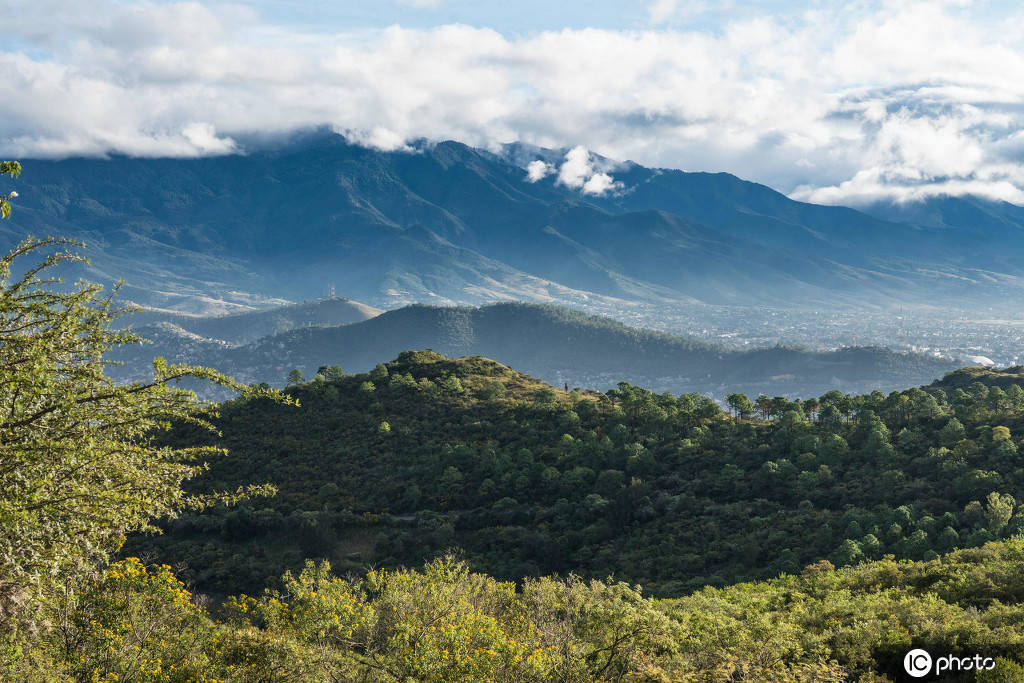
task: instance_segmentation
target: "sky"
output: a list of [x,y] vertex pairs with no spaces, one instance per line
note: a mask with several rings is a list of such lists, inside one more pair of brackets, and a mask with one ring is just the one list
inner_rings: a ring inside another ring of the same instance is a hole
[[[972,194],[1024,204],[1024,12],[1018,3],[977,0],[885,0],[834,2],[636,0],[476,2],[453,0],[178,2],[125,0],[4,0],[0,49],[0,153],[9,159],[82,155],[194,156],[244,152],[252,134],[277,134],[325,125],[365,145],[402,150],[410,139],[455,140],[487,148],[514,141],[575,151],[574,164],[582,150],[650,166],[730,172],[810,202],[857,205],[882,199],[906,201],[944,194]],[[615,192],[614,173],[589,189]]]

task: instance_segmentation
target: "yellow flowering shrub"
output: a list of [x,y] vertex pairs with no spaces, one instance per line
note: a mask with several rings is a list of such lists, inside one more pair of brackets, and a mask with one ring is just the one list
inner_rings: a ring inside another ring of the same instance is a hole
[[192,596],[166,565],[148,567],[136,558],[129,558],[111,565],[95,579],[66,584],[56,589],[51,601],[49,618],[52,626],[47,635],[49,649],[61,654],[74,680],[95,683],[154,683],[158,681],[203,682],[211,683],[219,679],[211,673],[211,663],[206,647],[212,634],[212,625],[203,609],[192,602]]
[[662,657],[672,653],[671,622],[635,589],[619,583],[544,580],[528,582],[521,593],[513,584],[470,572],[466,564],[448,557],[429,562],[423,570],[370,571],[362,580],[347,580],[331,576],[328,563],[309,563],[298,577],[286,574],[283,588],[257,599],[246,596],[230,598],[225,606],[235,626],[265,629],[268,634],[292,639],[303,646],[306,659],[317,662],[316,673],[307,673],[308,680],[424,681],[453,682],[461,681],[524,682],[534,681],[665,680]]
[[539,632],[527,619],[517,598],[514,584],[471,573],[465,563],[443,558],[428,564],[423,571],[370,572],[363,582],[364,590],[372,599],[379,618],[362,657],[401,680],[468,681],[547,681],[555,665],[551,653],[542,649]]

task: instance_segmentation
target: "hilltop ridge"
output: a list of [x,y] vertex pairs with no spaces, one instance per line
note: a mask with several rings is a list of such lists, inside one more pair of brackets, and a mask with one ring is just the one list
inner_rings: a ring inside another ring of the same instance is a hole
[[270,308],[238,312],[217,316],[190,315],[171,311],[144,310],[125,319],[125,322],[138,329],[163,323],[200,338],[235,345],[241,345],[254,342],[261,338],[303,327],[329,327],[367,320],[384,311],[343,297],[331,296],[312,301],[282,305]]
[[[697,339],[628,326],[612,319],[552,305],[501,303],[480,307],[408,306],[340,326],[302,326],[237,347],[176,332],[173,328],[140,328],[139,332],[156,340],[156,345],[119,349],[114,356],[129,363],[116,371],[123,377],[145,377],[152,357],[159,354],[174,362],[193,362],[219,368],[244,381],[280,385],[291,370],[297,367],[310,378],[320,365],[338,365],[350,371],[365,371],[409,348],[432,349],[453,356],[480,355],[500,361],[560,386],[606,389],[626,380],[662,391],[710,393],[720,398],[733,391],[801,396],[817,395],[836,388],[849,392],[899,389],[930,382],[956,367],[952,360],[869,347],[846,348],[829,352],[780,347],[736,351]],[[207,325],[222,325],[232,318],[213,318]]]

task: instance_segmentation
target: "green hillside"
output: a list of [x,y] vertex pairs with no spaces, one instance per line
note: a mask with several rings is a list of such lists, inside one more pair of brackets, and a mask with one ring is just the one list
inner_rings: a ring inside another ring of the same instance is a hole
[[[805,402],[763,397],[733,418],[702,395],[657,394],[626,384],[605,393],[566,393],[484,358],[450,359],[435,353],[409,352],[367,374],[321,379],[288,390],[302,405],[298,408],[255,399],[224,404],[217,426],[231,455],[215,462],[197,486],[229,491],[246,482],[270,482],[280,487],[277,496],[254,507],[215,511],[168,522],[164,536],[132,538],[128,552],[149,554],[183,568],[183,575],[203,591],[255,590],[307,557],[325,557],[342,571],[374,566],[416,565],[451,547],[462,547],[473,566],[503,579],[572,571],[642,583],[653,595],[679,595],[703,587],[771,577],[825,559],[841,566],[886,555],[919,560],[960,547],[973,547],[1024,530],[1024,469],[1017,449],[1024,434],[1024,389],[989,390],[980,384],[950,395],[935,389],[854,396],[833,392]],[[177,446],[205,442],[199,432],[183,428],[174,433]]]
[[[219,368],[244,382],[281,386],[290,370],[298,368],[311,378],[321,364],[339,365],[349,371],[364,372],[410,348],[432,349],[450,356],[483,355],[559,386],[586,387],[604,390],[626,381],[660,391],[706,393],[721,398],[734,391],[800,396],[817,395],[836,388],[845,392],[889,391],[928,383],[956,367],[952,360],[873,347],[861,347],[824,351],[777,347],[737,351],[689,337],[628,326],[613,319],[553,305],[505,303],[481,307],[406,306],[363,321],[339,326],[301,326],[238,348],[169,328],[140,328],[140,334],[155,341],[155,345],[121,349],[112,356],[127,362],[113,371],[122,379],[139,379],[149,374],[153,356]],[[209,325],[221,325],[244,316],[207,319]]]

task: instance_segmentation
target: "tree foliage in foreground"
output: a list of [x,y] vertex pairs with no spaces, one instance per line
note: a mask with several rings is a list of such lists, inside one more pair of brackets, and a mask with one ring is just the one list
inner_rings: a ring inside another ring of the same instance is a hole
[[635,587],[619,581],[544,577],[513,584],[472,572],[464,562],[443,556],[419,570],[374,571],[346,578],[335,576],[326,563],[307,562],[304,570],[258,596],[234,595],[214,614],[197,604],[166,566],[147,566],[132,558],[111,565],[98,579],[69,586],[64,599],[47,603],[46,618],[54,625],[0,664],[0,674],[15,680],[123,682],[216,681],[237,683],[289,681],[438,682],[643,681],[836,683],[898,681],[905,652],[920,647],[936,656],[991,657],[994,669],[943,680],[1024,681],[1024,539],[960,551],[926,562],[881,560],[840,571],[823,562],[771,581],[705,589],[682,599],[654,600]]
[[[21,174],[21,166],[19,162],[13,161],[0,161],[0,176],[7,175],[16,178]],[[18,196],[17,192],[13,191],[6,194],[0,194],[0,219],[9,217],[11,212],[11,205],[10,201]]]
[[[185,493],[181,484],[206,469],[205,459],[223,454],[223,449],[207,446],[179,448],[157,443],[156,436],[176,422],[211,431],[217,406],[200,403],[194,393],[176,384],[186,378],[209,381],[248,395],[284,401],[279,392],[248,388],[211,369],[168,364],[156,358],[151,380],[118,385],[107,376],[106,352],[116,346],[142,343],[140,338],[113,325],[121,310],[99,285],[82,282],[67,287],[53,274],[58,267],[84,260],[70,250],[68,240],[28,238],[0,259],[0,680],[62,680],[49,664],[54,648],[39,649],[40,638],[62,635],[66,648],[89,652],[89,642],[68,635],[74,624],[72,614],[88,601],[91,585],[96,604],[114,601],[111,610],[126,618],[135,612],[128,606],[138,586],[127,584],[120,603],[117,595],[98,589],[97,576],[114,577],[106,565],[130,532],[157,530],[150,521],[215,504],[229,504],[248,496],[273,493],[271,486],[239,486],[232,492]],[[166,594],[155,593],[140,601],[139,615],[159,614],[173,592],[175,609],[185,614],[191,607],[187,593],[172,591]],[[9,218],[15,191],[0,196],[0,218]],[[17,177],[22,169],[18,162],[0,161],[0,174]],[[132,668],[138,673],[147,667],[139,660]],[[114,632],[104,632],[102,640],[110,643]],[[164,587],[177,582],[161,577]],[[92,613],[104,612],[93,604]]]
[[[180,485],[205,470],[205,459],[224,453],[217,447],[178,448],[156,444],[155,436],[174,422],[211,430],[216,407],[199,403],[194,393],[175,384],[186,377],[210,381],[245,393],[272,396],[271,392],[251,390],[210,369],[168,365],[156,358],[152,380],[119,386],[106,376],[104,354],[114,346],[142,342],[136,335],[115,329],[114,320],[122,312],[97,284],[81,283],[67,288],[51,275],[53,268],[83,259],[64,248],[70,243],[56,239],[28,240],[0,259],[0,572],[0,626],[16,618],[28,595],[44,589],[49,581],[89,571],[119,549],[127,533],[154,529],[149,520],[273,491],[266,486],[239,486],[232,491],[190,495]],[[24,267],[24,259],[50,251],[35,265]]]

